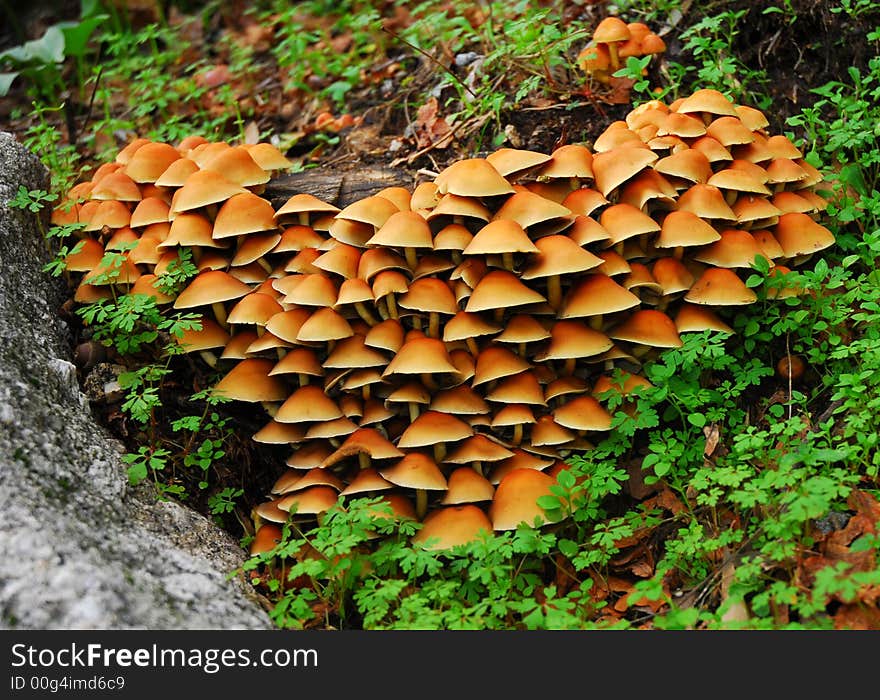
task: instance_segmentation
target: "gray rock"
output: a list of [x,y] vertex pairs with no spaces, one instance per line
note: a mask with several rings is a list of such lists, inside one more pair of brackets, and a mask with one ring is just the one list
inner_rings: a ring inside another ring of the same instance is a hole
[[243,552],[236,542],[204,517],[177,503],[157,501],[149,487],[130,488],[120,456],[123,446],[96,423],[78,384],[63,321],[57,311],[65,296],[63,288],[40,270],[49,257],[33,214],[6,206],[22,184],[29,189],[48,189],[48,175],[41,163],[9,134],[0,131],[0,629],[270,629],[272,624],[252,589],[240,576],[230,576],[243,561]]

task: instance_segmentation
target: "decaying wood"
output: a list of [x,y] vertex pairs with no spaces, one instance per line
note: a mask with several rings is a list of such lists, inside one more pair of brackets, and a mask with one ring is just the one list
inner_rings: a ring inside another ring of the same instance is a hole
[[361,168],[343,171],[324,168],[307,170],[278,177],[268,182],[262,196],[269,200],[276,208],[282,205],[294,194],[303,193],[311,194],[326,202],[342,208],[353,202],[375,194],[386,187],[401,186],[411,189],[415,186],[414,176],[405,170],[396,168],[367,166]]

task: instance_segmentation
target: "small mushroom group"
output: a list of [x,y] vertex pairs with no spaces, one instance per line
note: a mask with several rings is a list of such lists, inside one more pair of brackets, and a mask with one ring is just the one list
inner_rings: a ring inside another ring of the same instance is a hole
[[[656,101],[643,104],[601,133],[591,149],[572,143],[549,153],[507,148],[456,162],[414,188],[390,187],[340,208],[305,193],[295,194],[276,210],[260,195],[262,173],[285,165],[274,154],[243,179],[236,164],[257,149],[206,144],[176,151],[153,181],[133,181],[130,198],[113,199],[138,243],[127,255],[139,250],[151,225],[156,232],[153,257],[130,260],[138,277],[127,282],[130,294],[139,278],[159,274],[176,246],[191,246],[200,273],[175,298],[156,297],[173,308],[200,310],[203,329],[188,333],[181,344],[223,372],[214,391],[236,401],[260,404],[268,418],[253,440],[288,447],[287,467],[256,512],[258,524],[274,529],[289,518],[316,518],[343,497],[380,496],[396,516],[424,522],[415,540],[425,546],[448,547],[472,540],[482,531],[500,531],[546,519],[536,500],[549,492],[568,456],[586,451],[612,428],[608,391],[626,394],[648,383],[638,370],[652,355],[682,344],[681,334],[712,329],[730,334],[722,309],[757,301],[743,280],[758,255],[774,270],[788,270],[835,241],[818,219],[826,203],[815,191],[822,177],[786,137],[768,134],[765,116],[712,90],[700,90],[669,105]],[[102,178],[77,192],[91,198],[71,211],[92,222],[108,184]],[[222,171],[195,157],[215,146]],[[139,151],[122,150],[115,170],[127,169]],[[157,214],[141,220],[141,205],[152,197]],[[86,226],[106,249],[106,226]],[[622,387],[611,378],[614,368],[625,370]],[[169,170],[191,171],[170,180]]]
[[597,82],[608,83],[615,72],[625,64],[627,58],[659,55],[666,51],[665,41],[644,22],[626,22],[615,16],[608,16],[598,24],[588,44],[580,51],[576,59],[577,65]]

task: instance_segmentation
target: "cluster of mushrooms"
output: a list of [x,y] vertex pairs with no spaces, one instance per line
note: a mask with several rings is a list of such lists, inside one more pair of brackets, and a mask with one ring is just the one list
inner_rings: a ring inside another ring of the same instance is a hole
[[[289,448],[287,468],[255,511],[254,554],[272,548],[289,517],[313,523],[342,497],[380,496],[396,516],[423,521],[414,541],[439,549],[470,541],[481,531],[504,531],[546,516],[535,500],[548,493],[569,455],[584,453],[613,426],[607,400],[649,383],[638,371],[655,354],[682,344],[681,334],[711,330],[732,334],[723,312],[758,299],[743,280],[761,255],[773,271],[785,272],[835,241],[818,220],[827,202],[815,191],[823,177],[786,136],[769,134],[764,114],[706,88],[669,104],[647,101],[607,128],[590,147],[571,143],[549,153],[507,148],[458,161],[413,188],[390,187],[340,208],[306,193],[295,194],[276,210],[261,194],[270,178],[291,163],[272,145],[233,146],[190,137],[175,146],[138,139],[69,193],[70,202],[55,210],[55,222],[86,221],[82,248],[67,258],[68,269],[83,273],[75,298],[83,303],[117,294],[151,293],[162,306],[201,314],[201,330],[188,332],[180,343],[222,373],[213,391],[266,412],[266,423],[252,439]],[[199,272],[176,297],[164,295],[153,285],[183,247],[191,248]],[[102,273],[102,256],[122,242],[132,243],[111,289]],[[797,288],[781,286],[774,294],[798,294]]]
[[626,22],[615,16],[608,16],[598,24],[587,46],[581,50],[576,59],[577,65],[599,83],[609,83],[614,73],[624,65],[629,57],[641,58],[647,56],[655,56],[666,52],[666,45],[663,39],[646,24],[642,22]]

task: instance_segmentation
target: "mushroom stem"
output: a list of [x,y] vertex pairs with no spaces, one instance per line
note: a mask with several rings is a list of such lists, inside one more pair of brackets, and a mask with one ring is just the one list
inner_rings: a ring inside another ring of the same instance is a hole
[[354,306],[358,314],[369,326],[373,326],[378,324],[378,320],[372,315],[362,302],[355,302]]
[[301,387],[305,386],[309,383],[309,379],[307,374],[302,373],[298,373],[298,378],[299,386]]
[[370,384],[365,384],[362,388],[362,400],[365,401],[369,400],[371,393]]
[[212,308],[215,318],[220,326],[228,330],[227,313],[224,304],[221,302],[216,302],[212,304]]
[[264,401],[260,403],[266,411],[269,415],[269,416],[274,418],[277,412],[279,405],[272,402]]
[[512,445],[518,445],[521,443],[523,435],[523,426],[521,423],[514,426],[512,441]]
[[408,405],[410,421],[413,422],[419,417],[420,412],[418,403],[412,402],[408,402]]
[[561,275],[552,275],[547,278],[548,304],[555,310],[558,310],[561,304],[562,295],[561,280]]
[[428,373],[423,373],[420,375],[423,386],[430,391],[434,391],[439,388],[437,383],[432,375]]
[[421,317],[417,315],[410,316],[412,326],[416,330],[421,330],[422,328]]
[[673,251],[673,257],[678,260],[681,260],[683,256],[684,246],[676,246]]
[[419,521],[423,520],[427,511],[427,489],[416,489],[416,514]]
[[199,354],[204,361],[213,369],[217,367],[217,358],[215,354],[206,350],[204,350],[199,352]]
[[567,358],[565,361],[563,371],[563,375],[569,376],[573,375],[576,367],[576,358]]
[[611,68],[612,73],[617,71],[620,66],[620,62],[617,42],[609,42],[605,45],[607,45],[609,53],[610,62]]
[[395,297],[393,293],[387,294],[386,304],[387,302],[389,316],[394,319],[399,319],[399,314]]
[[273,270],[272,266],[269,263],[264,257],[259,257],[256,261],[267,273],[271,274]]
[[404,253],[407,264],[411,271],[415,271],[418,264],[418,261],[416,253],[416,249],[411,247],[404,247]]
[[592,329],[596,330],[601,331],[603,327],[603,316],[604,315],[600,314],[589,317],[589,325]]
[[738,198],[738,194],[736,190],[730,189],[725,192],[724,198],[728,206],[733,206]]
[[300,225],[307,226],[309,225],[309,212],[298,212],[298,222]]
[[514,258],[512,252],[502,252],[502,261],[503,267],[512,272],[514,271]]
[[380,316],[384,320],[389,320],[390,316],[387,303],[383,300],[377,300],[376,305],[378,311]]
[[369,454],[365,452],[359,452],[358,457],[360,469],[366,469],[370,467],[371,463],[371,459]]
[[433,453],[435,462],[440,463],[445,459],[447,453],[446,446],[445,442],[436,442],[433,447]]
[[434,338],[440,338],[439,321],[439,313],[435,312],[430,312],[429,317],[428,336]]
[[470,337],[465,339],[465,342],[468,349],[472,356],[476,357],[479,353],[479,348],[474,338]]
[[471,463],[471,465],[475,472],[481,476],[483,476],[483,472],[482,465],[481,461],[476,460]]

